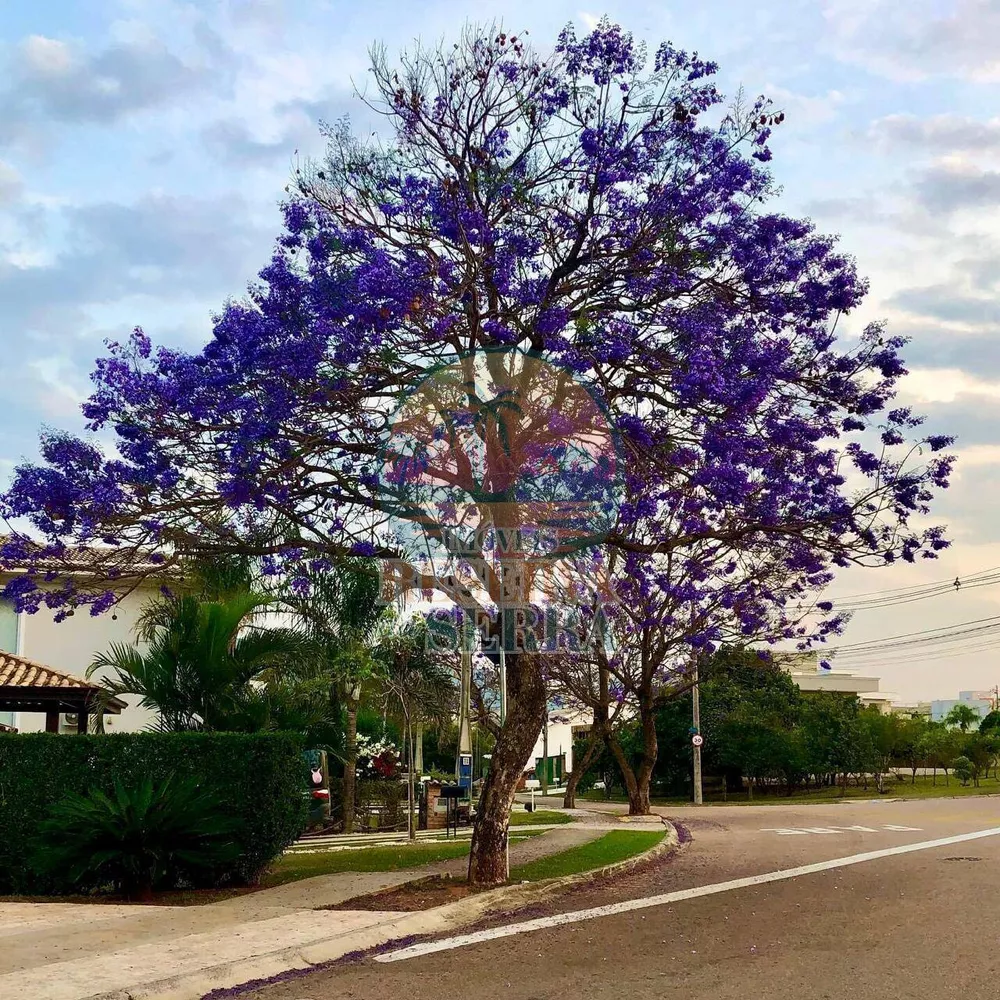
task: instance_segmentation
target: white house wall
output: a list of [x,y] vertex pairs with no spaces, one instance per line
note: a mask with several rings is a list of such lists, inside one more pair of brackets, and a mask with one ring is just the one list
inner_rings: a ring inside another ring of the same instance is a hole
[[[138,591],[123,598],[115,609],[98,616],[92,616],[86,611],[79,611],[59,624],[54,621],[54,612],[44,608],[32,615],[20,614],[18,625],[18,653],[26,658],[61,671],[83,678],[95,655],[106,650],[112,642],[134,644],[133,630],[141,607],[156,592]],[[155,713],[138,705],[136,696],[124,696],[129,705],[119,716],[107,715],[105,725],[107,732],[130,732],[145,729],[155,720]],[[45,730],[45,715],[40,713],[19,713],[14,723],[21,733]]]

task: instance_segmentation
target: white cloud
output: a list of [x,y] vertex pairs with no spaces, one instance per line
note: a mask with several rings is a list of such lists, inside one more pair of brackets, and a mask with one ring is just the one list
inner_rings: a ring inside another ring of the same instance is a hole
[[768,82],[763,88],[763,93],[772,99],[776,108],[785,112],[791,128],[811,127],[828,122],[837,116],[838,108],[845,102],[845,96],[840,90],[832,89],[823,94],[815,95],[808,95],[796,92]]
[[935,403],[953,403],[964,396],[978,396],[1000,399],[1000,382],[993,382],[980,379],[974,375],[956,368],[913,368],[903,381],[901,393],[918,402]]
[[20,48],[21,55],[25,68],[35,74],[49,76],[63,76],[70,72],[74,64],[72,52],[66,43],[40,35],[32,35],[22,42]]
[[947,155],[961,152],[976,153],[1000,151],[1000,116],[983,121],[967,116],[944,114],[922,118],[912,114],[891,114],[875,120],[868,129],[868,135],[882,151],[892,152],[902,148],[910,148],[938,155]]
[[0,207],[8,204],[18,199],[22,192],[23,186],[21,177],[17,170],[5,162],[0,161]]
[[1000,81],[1000,5],[993,0],[958,0],[945,11],[937,0],[827,0],[823,13],[829,30],[828,44],[842,61],[859,64],[870,71],[897,80],[922,80],[937,75],[947,75],[982,82]]
[[970,467],[993,466],[1000,466],[1000,444],[996,445],[975,445],[960,449],[958,453],[958,471],[963,472]]

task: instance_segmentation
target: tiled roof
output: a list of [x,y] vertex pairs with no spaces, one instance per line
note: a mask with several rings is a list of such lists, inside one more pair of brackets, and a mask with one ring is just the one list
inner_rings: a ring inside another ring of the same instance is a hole
[[84,680],[12,654],[0,651],[0,687],[61,688],[68,688],[94,690],[98,687]]

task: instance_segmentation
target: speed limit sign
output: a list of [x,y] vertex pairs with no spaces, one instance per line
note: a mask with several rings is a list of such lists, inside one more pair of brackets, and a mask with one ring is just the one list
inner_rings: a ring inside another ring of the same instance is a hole
[[692,745],[695,747],[700,747],[703,745],[704,741],[703,737],[699,734],[695,734],[692,738]]

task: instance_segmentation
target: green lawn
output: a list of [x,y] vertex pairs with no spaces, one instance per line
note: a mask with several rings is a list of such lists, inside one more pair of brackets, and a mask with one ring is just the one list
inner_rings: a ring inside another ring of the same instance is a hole
[[469,848],[469,840],[460,840],[449,843],[407,844],[312,853],[286,853],[275,864],[261,884],[267,887],[314,876],[354,871],[361,872],[380,872],[420,866],[467,855]]
[[[402,843],[385,846],[325,851],[314,853],[290,852],[283,855],[260,883],[265,888],[315,876],[345,872],[381,872],[421,866],[468,855],[470,844],[469,838],[456,841],[412,844]],[[544,831],[526,831],[510,838],[514,842],[539,835]]]
[[515,807],[511,815],[510,825],[514,827],[541,824],[550,825],[565,824],[573,822],[573,817],[563,812],[544,810],[537,810],[533,812],[528,812],[522,808]]
[[[867,789],[855,786],[852,781],[845,794],[840,787],[800,790],[790,796],[777,789],[763,793],[757,789],[751,801],[746,792],[731,793],[724,799],[721,793],[706,793],[705,805],[779,805],[791,803],[826,803],[849,799],[872,799],[880,797],[871,780]],[[908,774],[902,782],[891,775],[884,780],[885,798],[922,798],[1000,794],[1000,783],[992,777],[980,779],[979,788],[970,783],[966,787],[952,775],[947,782],[942,772],[934,783],[933,776],[917,776],[914,784]],[[614,795],[608,800],[602,792],[590,791],[582,797],[590,801],[628,802],[625,797]],[[690,800],[678,798],[653,798],[653,804],[670,806],[691,805]]]
[[511,881],[533,881],[573,874],[607,866],[645,852],[660,842],[665,835],[664,830],[646,831],[628,831],[614,830],[591,842],[512,868]]

